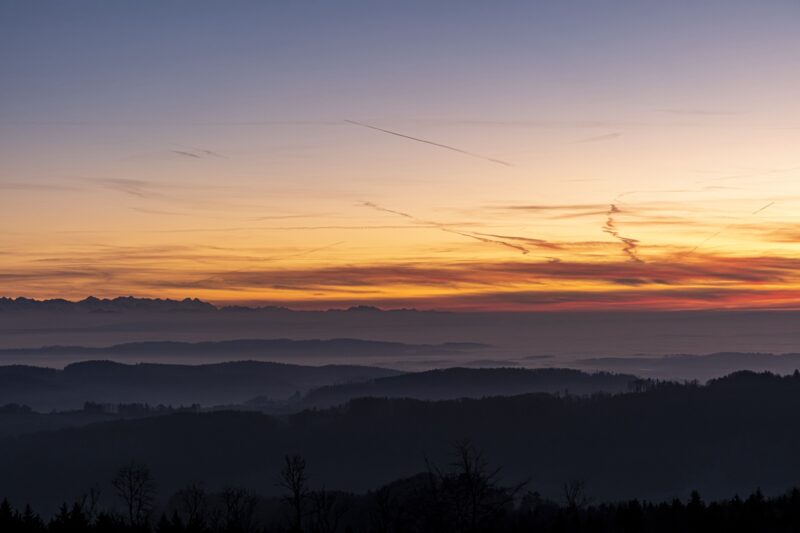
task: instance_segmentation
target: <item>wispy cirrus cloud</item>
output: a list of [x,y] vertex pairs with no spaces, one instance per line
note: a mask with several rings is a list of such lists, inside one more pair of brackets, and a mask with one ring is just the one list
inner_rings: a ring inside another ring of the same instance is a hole
[[[0,282],[32,296],[41,296],[59,287],[69,287],[75,297],[91,294],[164,294],[172,296],[197,296],[216,301],[234,301],[244,293],[265,303],[282,303],[297,307],[324,307],[332,303],[401,305],[421,308],[530,309],[597,309],[623,307],[659,309],[761,306],[768,302],[787,307],[800,291],[800,260],[781,257],[725,257],[698,253],[689,260],[678,261],[665,257],[645,263],[630,261],[510,261],[491,263],[477,261],[396,263],[328,266],[317,261],[301,266],[284,260],[294,257],[319,253],[342,243],[298,250],[293,254],[276,254],[271,258],[262,252],[247,256],[230,250],[232,260],[251,266],[234,271],[223,269],[219,250],[165,247],[142,250],[131,248],[86,251],[59,258],[31,261],[14,269],[6,268],[0,274]],[[196,266],[191,270],[175,269],[159,260],[167,254],[175,261],[188,261]]]
[[610,133],[582,138],[575,141],[571,144],[589,144],[610,141],[616,140],[622,136],[622,132],[613,132]]
[[22,182],[4,182],[0,181],[0,190],[13,191],[29,191],[46,192],[50,191],[55,192],[79,192],[82,190],[80,187],[58,183],[44,183]]
[[176,148],[169,150],[173,154],[194,159],[215,158],[228,159],[228,157],[215,151],[204,148],[188,147],[189,146],[176,145]]
[[742,114],[734,111],[699,108],[662,108],[655,110],[659,112],[677,115],[700,116],[729,116]]

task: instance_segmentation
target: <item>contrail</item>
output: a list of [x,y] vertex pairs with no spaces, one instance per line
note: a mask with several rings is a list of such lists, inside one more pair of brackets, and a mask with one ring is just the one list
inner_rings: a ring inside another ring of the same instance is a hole
[[407,213],[402,212],[386,208],[372,202],[366,201],[362,203],[363,206],[372,208],[376,210],[381,211],[400,216],[413,220],[417,222],[422,222],[426,224],[430,224],[435,226],[439,226],[439,224],[434,223],[427,221],[423,221]]
[[485,237],[489,237],[516,241],[542,248],[549,249],[563,249],[561,245],[549,242],[545,240],[519,236],[507,235],[490,234],[479,232],[471,232],[475,235],[479,235]]
[[351,120],[345,120],[346,123],[378,131],[403,138],[427,144],[456,152],[473,157],[479,158],[494,163],[510,167],[515,166],[508,162],[474,153],[451,146],[432,141],[411,136],[397,132],[380,128],[372,125]]
[[765,210],[775,204],[774,200],[773,202],[770,202],[764,206],[751,213],[753,215],[757,214]]
[[607,219],[603,227],[603,231],[611,235],[624,244],[623,252],[628,255],[631,260],[637,262],[644,262],[638,257],[637,252],[638,240],[626,237],[620,235],[614,221],[613,215],[621,212],[615,204],[611,204],[609,209],[606,213]]
[[687,256],[692,254],[698,249],[710,241],[718,236],[726,230],[730,228],[733,224],[729,224],[716,232],[712,235],[706,238],[695,246],[686,254]]
[[499,240],[482,237],[478,234],[474,234],[440,227],[441,230],[447,232],[452,233],[477,240],[486,243],[492,243],[507,247],[519,251],[524,255],[528,255],[529,250],[522,246]]
[[529,250],[523,246],[511,243],[498,239],[493,239],[483,234],[468,232],[451,228],[449,225],[433,221],[424,220],[404,212],[390,209],[371,202],[362,202],[362,205],[380,211],[403,217],[417,223],[423,224],[434,229],[462,236],[486,243],[491,243],[510,248],[518,251],[524,255],[528,254]]
[[[345,243],[345,241],[338,241],[333,243],[319,247],[305,250],[283,256],[261,258],[259,262],[265,263],[268,262],[279,262],[283,260],[295,258],[304,256],[329,249]],[[251,269],[242,269],[244,270],[227,271],[220,273],[195,281],[194,283],[205,283],[222,280],[227,276],[239,274],[245,274],[254,272],[258,272]]]
[[[698,249],[724,232],[734,226],[734,224],[728,224],[722,228],[712,235],[706,238],[691,249],[686,255],[691,255]],[[776,202],[772,201],[751,213],[751,216],[758,214],[772,206]]]

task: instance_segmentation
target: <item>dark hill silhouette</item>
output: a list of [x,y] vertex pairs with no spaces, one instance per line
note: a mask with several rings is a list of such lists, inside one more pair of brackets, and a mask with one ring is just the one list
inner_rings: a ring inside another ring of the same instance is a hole
[[437,345],[414,345],[395,342],[373,341],[343,338],[333,339],[292,340],[293,339],[247,339],[191,343],[187,342],[154,341],[127,343],[105,347],[53,346],[38,348],[0,350],[0,357],[7,354],[20,355],[24,354],[33,355],[41,354],[54,355],[67,354],[76,356],[109,355],[132,355],[157,357],[161,355],[190,355],[194,356],[215,355],[257,355],[264,356],[287,355],[317,355],[335,352],[357,357],[376,354],[397,356],[426,354],[424,355],[448,354],[459,351],[479,349],[486,346],[473,343],[445,343]]
[[[430,400],[546,392],[589,394],[601,392],[613,393],[625,391],[637,379],[630,375],[588,374],[573,370],[557,369],[529,370],[507,368],[491,369],[457,368],[407,375],[372,367],[329,367],[313,368],[278,364],[245,362],[198,366],[142,364],[126,365],[101,361],[71,364],[62,371],[35,367],[18,366],[0,367],[0,436],[79,426],[101,421],[168,414],[181,407],[258,410],[271,414],[290,414],[311,407],[319,408],[346,403],[350,399],[367,396],[416,398]],[[48,414],[15,407],[24,401],[41,411],[56,410]],[[258,390],[259,395],[239,405],[244,395]],[[137,404],[122,411],[119,404]],[[98,404],[83,410],[84,402]],[[314,386],[304,397],[301,393]]]
[[696,379],[704,381],[726,375],[732,372],[743,370],[789,374],[800,368],[800,353],[787,353],[783,354],[761,353],[719,352],[705,355],[680,354],[657,357],[607,357],[586,359],[580,363],[583,368],[599,368],[620,372],[628,372],[645,377],[656,377],[669,376],[674,379]]
[[394,399],[364,399],[351,401],[346,407],[320,411],[307,411],[281,419],[252,412],[219,412],[211,414],[182,414],[102,424],[0,440],[0,494],[8,494],[14,503],[29,501],[43,510],[56,507],[66,495],[77,494],[96,483],[107,483],[116,468],[132,459],[150,465],[162,492],[168,494],[192,480],[202,479],[211,490],[231,484],[275,495],[275,480],[285,454],[300,453],[307,459],[315,484],[333,489],[364,491],[418,472],[426,456],[437,464],[446,464],[452,443],[468,437],[498,465],[503,465],[502,478],[510,483],[531,477],[531,487],[550,497],[559,497],[562,483],[573,478],[585,481],[588,494],[599,501],[633,497],[660,500],[686,496],[695,488],[709,499],[751,493],[757,486],[770,495],[795,484],[800,476],[800,374],[786,377],[740,373],[702,386],[642,382],[642,392],[583,398],[541,394],[434,402]]
[[240,403],[258,395],[283,400],[296,393],[329,384],[350,382],[394,375],[399,372],[375,367],[348,365],[305,366],[266,362],[246,361],[201,365],[136,364],[129,365],[105,361],[89,361],[69,365],[62,370],[18,365],[0,367],[0,405],[8,403],[26,404],[38,410],[79,408],[87,401],[106,403],[142,403],[176,405],[215,405]]
[[604,373],[591,374],[569,369],[529,369],[507,368],[476,369],[468,368],[450,368],[379,378],[366,382],[330,385],[312,390],[300,401],[303,407],[328,407],[344,403],[349,400],[362,397],[409,398],[428,400],[438,400],[464,398],[478,398],[490,396],[508,396],[539,392],[583,395],[603,392],[608,393],[618,393],[627,391],[631,383],[636,380],[636,376]]
[[296,340],[282,338],[278,339],[247,339],[203,342],[183,342],[161,341],[134,342],[102,347],[66,346],[49,346],[36,348],[0,349],[0,360],[37,362],[43,361],[52,366],[59,361],[69,362],[91,359],[113,360],[125,362],[158,361],[214,362],[249,359],[290,361],[309,357],[319,359],[330,357],[351,360],[355,358],[381,358],[388,357],[400,359],[421,356],[454,356],[480,350],[487,346],[475,343],[445,343],[434,345],[407,344],[396,342],[374,341],[347,338]]

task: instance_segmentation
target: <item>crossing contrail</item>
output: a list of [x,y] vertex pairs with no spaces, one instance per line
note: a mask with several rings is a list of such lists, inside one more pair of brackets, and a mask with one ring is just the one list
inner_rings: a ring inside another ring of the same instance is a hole
[[[715,233],[709,236],[692,248],[686,255],[691,255],[698,249],[717,237],[724,232],[735,225],[734,223],[724,226]],[[751,216],[758,214],[772,206],[776,202],[772,201],[751,213]]]
[[507,242],[504,240],[492,238],[492,235],[461,230],[455,228],[450,225],[438,222],[421,219],[408,213],[387,208],[372,202],[362,202],[362,205],[380,211],[392,214],[406,218],[412,221],[444,232],[451,233],[486,243],[496,244],[504,247],[513,249],[525,255],[529,253],[528,249],[521,245]]

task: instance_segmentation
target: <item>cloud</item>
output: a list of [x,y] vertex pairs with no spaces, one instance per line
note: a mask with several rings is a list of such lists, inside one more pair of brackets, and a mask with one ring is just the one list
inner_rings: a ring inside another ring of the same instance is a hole
[[188,216],[188,214],[184,213],[169,211],[160,210],[137,207],[131,207],[131,211],[132,210],[145,214],[159,215],[164,216]]
[[308,218],[330,216],[330,214],[322,213],[312,213],[308,214],[296,214],[274,215],[254,217],[248,220],[254,221],[277,220]]
[[168,197],[158,191],[163,187],[147,180],[120,178],[86,178],[82,181],[97,185],[104,188],[120,192],[142,199],[166,199]]
[[522,204],[519,205],[490,206],[489,209],[494,209],[514,211],[532,211],[536,212],[541,211],[554,211],[575,210],[598,209],[607,209],[608,204]]
[[14,182],[4,183],[0,182],[0,190],[25,191],[46,191],[63,192],[78,192],[82,190],[80,187],[51,183],[34,183]]
[[[210,272],[203,277],[222,284],[209,286],[194,285],[198,288],[230,288],[226,283],[236,287],[249,288],[277,285],[299,291],[318,290],[347,287],[374,287],[377,291],[396,285],[466,288],[471,287],[522,287],[532,285],[553,284],[564,287],[566,282],[590,282],[596,291],[599,287],[614,293],[616,285],[635,286],[675,287],[679,289],[688,285],[722,286],[769,285],[794,282],[800,279],[800,260],[787,260],[783,258],[746,258],[747,268],[742,268],[743,260],[707,256],[698,261],[683,263],[669,261],[653,262],[645,264],[628,261],[604,262],[547,261],[543,262],[506,262],[498,263],[464,262],[432,264],[426,262],[395,264],[383,264],[340,266],[319,266],[302,269],[289,269],[277,268],[231,272],[226,271]],[[298,253],[312,253],[318,249]]]
[[228,157],[208,149],[187,147],[178,147],[180,148],[169,150],[173,153],[185,157],[196,159],[209,158],[207,157],[228,159]]
[[573,144],[585,144],[601,142],[615,140],[622,136],[622,132],[613,132],[611,133],[589,137],[573,141],[572,145]]
[[[787,306],[800,307],[800,260],[782,257],[724,257],[698,253],[690,259],[679,260],[665,257],[645,263],[618,260],[572,261],[433,262],[429,261],[328,266],[318,260],[306,264],[281,261],[291,258],[314,254],[342,244],[338,242],[287,253],[225,249],[228,259],[217,248],[181,246],[89,248],[60,257],[47,254],[0,272],[0,283],[22,294],[35,297],[136,294],[182,297],[189,296],[230,301],[239,298],[300,307],[320,307],[362,303],[379,305],[450,309],[586,309],[633,308],[649,309]],[[191,262],[193,269],[174,269],[172,263]],[[232,262],[250,267],[231,271],[223,267]]]
[[602,228],[603,231],[611,235],[623,243],[623,251],[632,261],[639,262],[643,262],[638,256],[638,240],[623,236],[619,232],[616,225],[615,215],[621,213],[615,204],[611,204],[606,214],[607,217],[605,223]]
[[659,112],[680,115],[707,116],[727,116],[740,114],[736,112],[708,109],[692,108],[664,108],[655,110]]
[[759,171],[748,172],[728,175],[709,179],[708,181],[718,181],[761,177],[769,175],[783,174],[800,170],[800,166],[795,166],[791,167],[777,168],[766,169]]

